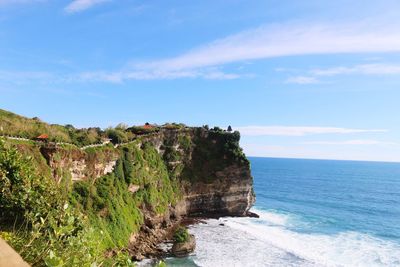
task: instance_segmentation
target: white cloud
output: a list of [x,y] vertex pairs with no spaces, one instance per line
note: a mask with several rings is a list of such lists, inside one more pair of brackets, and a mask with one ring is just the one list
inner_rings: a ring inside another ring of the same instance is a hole
[[202,78],[210,80],[229,80],[236,79],[247,76],[233,73],[226,73],[219,70],[211,69],[203,69],[201,70],[192,70],[160,71],[139,71],[141,70],[133,71],[109,72],[100,71],[88,72],[84,72],[77,75],[74,75],[69,78],[72,81],[77,81],[102,82],[102,81],[114,83],[121,83],[125,81],[134,80],[146,80],[165,79],[169,80],[181,78]]
[[244,126],[242,127],[235,127],[235,130],[239,130],[242,135],[247,136],[301,136],[317,134],[345,134],[360,133],[383,132],[388,132],[384,129],[353,129],[349,128],[327,127],[323,127],[301,126]]
[[361,23],[345,24],[303,24],[295,23],[268,25],[238,33],[212,42],[192,50],[177,57],[136,65],[136,67],[144,69],[178,70],[185,69],[192,69],[211,66],[215,66],[242,61],[295,55],[341,53],[380,52],[400,51],[400,32],[399,28],[396,24],[388,25],[380,25],[367,20]]
[[90,8],[94,6],[105,2],[109,1],[111,0],[75,0],[70,3],[70,4],[66,6],[64,10],[69,13],[74,13],[83,11]]
[[314,77],[310,76],[296,76],[292,77],[289,77],[286,81],[286,83],[297,84],[314,84],[319,83],[318,79]]
[[[224,80],[255,76],[237,71],[231,73],[224,70],[222,65],[238,62],[244,63],[253,60],[295,55],[343,53],[381,52],[400,51],[400,28],[395,22],[389,25],[370,20],[357,23],[334,23],[330,24],[316,23],[291,23],[268,25],[255,28],[222,38],[196,48],[175,57],[144,62],[139,62],[128,64],[128,68],[108,71],[107,70],[93,71],[64,75],[60,80],[67,80],[71,82],[101,81],[118,83],[130,80],[144,80],[190,78],[217,79]],[[318,77],[348,73],[357,73],[396,74],[400,73],[400,67],[395,65],[365,64],[348,68],[344,67],[312,70],[308,74],[289,78],[286,83],[309,84],[318,83]],[[64,9],[68,12],[79,12],[109,0],[74,0]],[[0,0],[9,3],[12,0]],[[14,0],[18,1],[30,1],[28,0]]]
[[395,145],[396,143],[391,142],[387,142],[375,140],[365,140],[359,139],[361,140],[355,140],[335,141],[316,141],[304,142],[301,144],[312,145]]
[[[145,62],[135,62],[130,64],[130,71],[113,73],[94,73],[93,77],[109,81],[108,76],[117,77],[121,80],[158,79],[172,79],[194,77],[209,79],[234,79],[242,77],[249,77],[249,75],[225,73],[220,70],[216,72],[210,72],[208,68],[221,68],[225,64],[277,57],[296,55],[340,53],[381,52],[400,51],[400,27],[393,23],[390,26],[369,21],[359,23],[345,24],[321,24],[317,23],[311,24],[292,23],[267,25],[245,31],[216,40],[191,50],[175,57]],[[316,72],[309,75],[289,78],[288,83],[308,84],[317,83]]]
[[376,63],[370,64],[361,64],[350,66],[337,66],[328,68],[318,69],[313,69],[309,71],[304,75],[289,77],[284,83],[303,84],[312,84],[322,82],[319,80],[323,77],[331,77],[341,75],[400,75],[400,64]]
[[389,64],[377,63],[375,64],[362,64],[349,67],[340,66],[331,68],[321,69],[315,69],[309,72],[313,75],[318,76],[331,76],[349,74],[373,75],[400,75],[400,64]]

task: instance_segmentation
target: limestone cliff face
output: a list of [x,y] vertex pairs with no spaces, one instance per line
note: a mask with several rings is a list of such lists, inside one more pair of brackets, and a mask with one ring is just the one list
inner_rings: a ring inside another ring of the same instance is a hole
[[76,149],[66,149],[47,146],[43,146],[39,149],[41,153],[46,160],[48,165],[52,171],[52,175],[57,182],[59,182],[64,178],[70,179],[73,181],[77,181],[91,179],[95,179],[113,171],[113,169],[119,156],[118,152],[113,149],[104,149],[101,151],[90,153]]
[[250,170],[250,165],[239,147],[239,133],[231,133],[220,131],[212,131],[201,128],[191,128],[184,130],[165,129],[143,139],[142,142],[151,142],[163,157],[171,172],[180,179],[183,185],[184,198],[174,210],[179,215],[212,217],[217,216],[245,216],[255,201],[255,197],[253,189],[253,180]]
[[222,216],[246,216],[248,211],[254,203],[255,199],[252,184],[252,180],[249,169],[244,166],[233,165],[222,170],[216,173],[217,179],[211,183],[197,182],[191,184],[186,188],[185,200],[187,207],[187,214],[194,216],[203,216],[207,217]]

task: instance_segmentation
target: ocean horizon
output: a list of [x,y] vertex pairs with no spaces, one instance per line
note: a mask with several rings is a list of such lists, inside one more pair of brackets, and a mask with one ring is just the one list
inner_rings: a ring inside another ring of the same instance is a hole
[[239,218],[229,217],[207,220],[205,224],[198,224],[190,227],[190,232],[196,236],[197,246],[195,253],[187,258],[181,259],[171,258],[166,261],[169,266],[351,266],[400,266],[400,163],[385,162],[273,158],[250,157],[251,167],[256,195],[256,204],[251,210],[260,215],[260,218]]

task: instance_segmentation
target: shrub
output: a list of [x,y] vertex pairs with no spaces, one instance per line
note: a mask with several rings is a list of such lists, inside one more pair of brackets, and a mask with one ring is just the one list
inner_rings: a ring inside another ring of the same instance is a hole
[[106,136],[110,139],[113,144],[117,144],[127,142],[128,140],[128,138],[126,132],[120,129],[118,129],[108,128],[106,131]]
[[22,156],[16,149],[7,147],[0,139],[0,219],[3,229],[7,231],[0,233],[20,254],[25,260],[35,266],[71,266],[80,265],[87,266],[98,262],[102,257],[97,245],[99,237],[86,223],[86,219],[63,199],[62,194],[57,194],[57,188],[54,182],[48,178],[37,175],[30,159]]
[[174,241],[178,243],[182,243],[188,241],[190,236],[187,229],[185,227],[179,226],[181,227],[178,227],[174,234],[174,238],[173,236]]

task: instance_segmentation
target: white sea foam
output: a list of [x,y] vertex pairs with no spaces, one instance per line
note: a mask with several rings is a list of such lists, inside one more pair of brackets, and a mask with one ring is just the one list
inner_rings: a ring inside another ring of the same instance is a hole
[[292,218],[288,215],[272,212],[257,210],[258,209],[253,209],[252,211],[260,216],[260,219],[265,223],[270,224],[268,225],[286,226],[290,224],[290,219]]
[[214,267],[223,266],[369,266],[400,266],[400,244],[372,237],[368,235],[355,232],[344,232],[336,235],[299,233],[284,227],[293,222],[291,216],[270,212],[256,211],[260,215],[260,219],[250,218],[222,218],[218,220],[208,220],[206,224],[194,225],[190,230],[196,235],[197,243],[196,255],[192,259],[200,266],[210,266]]

